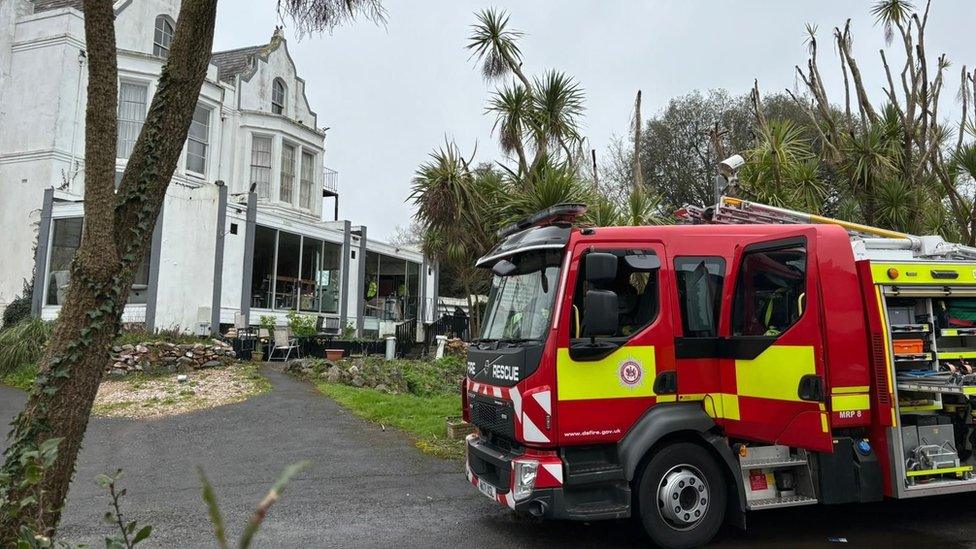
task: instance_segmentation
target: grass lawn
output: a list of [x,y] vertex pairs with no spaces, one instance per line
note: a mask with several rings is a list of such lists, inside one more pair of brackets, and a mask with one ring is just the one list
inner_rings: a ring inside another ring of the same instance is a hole
[[32,386],[37,373],[36,365],[31,364],[25,364],[5,375],[0,376],[0,384],[25,390],[29,390]]
[[416,445],[422,451],[439,457],[453,459],[462,459],[464,454],[464,440],[448,440],[445,433],[447,417],[460,415],[460,394],[442,394],[423,397],[411,394],[389,394],[366,388],[358,388],[340,384],[334,384],[320,381],[315,384],[319,391],[335,400],[358,416],[373,422],[401,429],[416,437]]

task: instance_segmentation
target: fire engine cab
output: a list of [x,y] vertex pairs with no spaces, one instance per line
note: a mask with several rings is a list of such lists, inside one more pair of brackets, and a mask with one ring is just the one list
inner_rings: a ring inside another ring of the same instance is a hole
[[669,548],[706,544],[726,521],[744,528],[746,512],[793,506],[863,502],[975,490],[976,306],[976,249],[947,243],[938,237],[917,237],[725,197],[708,209],[686,207],[678,213],[689,223],[671,226],[574,228],[572,221],[586,209],[581,205],[555,206],[503,231],[501,242],[477,263],[494,274],[480,338],[470,345],[462,398],[463,414],[477,429],[467,440],[467,480],[486,496],[520,513],[547,519],[592,520],[635,517],[655,543]]

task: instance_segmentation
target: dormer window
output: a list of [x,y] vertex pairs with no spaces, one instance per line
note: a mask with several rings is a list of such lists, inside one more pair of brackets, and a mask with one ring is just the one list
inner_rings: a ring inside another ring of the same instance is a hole
[[286,88],[282,78],[276,78],[273,82],[272,97],[272,114],[284,114],[286,104]]
[[170,18],[164,15],[159,15],[155,21],[155,28],[153,48],[153,55],[166,59],[169,57],[171,43],[173,38],[174,28]]

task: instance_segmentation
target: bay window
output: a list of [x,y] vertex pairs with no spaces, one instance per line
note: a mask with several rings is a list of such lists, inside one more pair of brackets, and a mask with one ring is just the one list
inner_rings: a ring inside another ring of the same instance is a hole
[[266,199],[271,199],[271,177],[272,155],[272,139],[269,137],[253,136],[251,154],[250,175],[252,184],[256,184],[256,188],[259,198]]
[[312,202],[315,167],[315,155],[306,152],[302,153],[301,173],[299,197],[299,207],[306,209],[312,209]]
[[291,204],[293,201],[293,193],[295,170],[295,146],[285,143],[282,147],[280,177],[280,183],[279,200]]

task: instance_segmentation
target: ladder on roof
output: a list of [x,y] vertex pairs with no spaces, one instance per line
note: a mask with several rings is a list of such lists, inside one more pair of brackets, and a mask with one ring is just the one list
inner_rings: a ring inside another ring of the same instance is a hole
[[686,205],[674,213],[679,219],[692,224],[831,224],[843,227],[850,234],[857,259],[875,259],[889,254],[909,259],[945,259],[976,260],[976,248],[947,242],[939,236],[918,236],[764,204],[731,197],[722,196],[716,205],[704,208],[698,206]]

